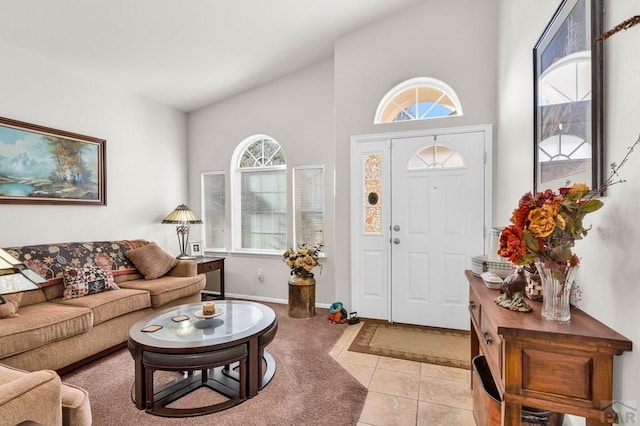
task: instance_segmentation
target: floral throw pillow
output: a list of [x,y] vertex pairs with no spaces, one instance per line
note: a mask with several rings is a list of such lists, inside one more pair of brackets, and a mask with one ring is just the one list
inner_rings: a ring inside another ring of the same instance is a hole
[[113,273],[96,266],[72,267],[63,267],[63,278],[64,284],[63,299],[70,299],[106,291],[119,289],[114,280]]

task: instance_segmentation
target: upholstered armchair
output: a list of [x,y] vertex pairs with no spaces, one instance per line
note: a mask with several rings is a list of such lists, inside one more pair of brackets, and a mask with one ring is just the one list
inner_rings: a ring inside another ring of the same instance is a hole
[[43,370],[32,372],[24,372],[0,364],[0,424],[13,425],[28,421],[47,426],[56,426],[62,424],[61,383],[60,377],[53,371]]
[[45,426],[53,425],[72,426],[89,426],[93,423],[88,392],[82,388],[66,383],[61,383],[60,378],[55,372],[48,370],[41,370],[33,372],[28,372],[0,364],[0,426],[11,425],[27,422],[35,423]]

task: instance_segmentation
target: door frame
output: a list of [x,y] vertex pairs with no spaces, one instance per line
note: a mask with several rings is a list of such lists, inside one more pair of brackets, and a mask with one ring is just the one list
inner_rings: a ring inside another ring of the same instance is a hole
[[[494,172],[493,159],[494,144],[493,133],[493,126],[489,124],[456,127],[395,132],[390,132],[375,134],[355,135],[350,138],[350,186],[351,190],[350,203],[350,234],[351,238],[350,263],[351,303],[353,311],[363,310],[359,307],[360,301],[359,297],[361,288],[362,276],[357,264],[358,254],[356,250],[360,245],[355,243],[361,235],[362,207],[362,201],[360,183],[361,177],[355,171],[360,169],[353,166],[355,161],[361,161],[356,156],[360,144],[386,141],[390,150],[391,139],[397,139],[443,135],[457,133],[463,133],[484,132],[485,138],[484,197],[486,201],[484,210],[483,231],[484,239],[483,244],[485,254],[488,246],[489,231],[492,227],[493,205],[493,176]],[[391,285],[390,274],[388,274],[385,291],[387,296],[386,311],[383,320],[391,321]],[[390,217],[392,203],[388,202],[383,206],[382,213],[386,218]],[[386,270],[390,272],[390,247],[386,257],[388,264]],[[383,229],[387,234],[387,239],[391,237],[390,229]],[[383,220],[383,228],[391,222]],[[468,261],[469,269],[471,269],[471,257]],[[390,196],[386,194],[385,198],[391,200]]]

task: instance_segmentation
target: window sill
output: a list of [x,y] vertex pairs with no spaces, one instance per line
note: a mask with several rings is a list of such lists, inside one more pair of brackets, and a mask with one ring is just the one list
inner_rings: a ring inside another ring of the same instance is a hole
[[[281,257],[286,250],[281,251],[268,251],[246,250],[205,250],[204,256],[212,255],[214,256],[235,255],[239,256],[256,257]],[[321,261],[326,261],[327,257],[325,253],[321,252],[317,258]]]
[[249,250],[232,250],[228,252],[229,254],[242,256],[263,257],[282,257],[282,255],[286,250],[285,248],[281,251],[271,251]]

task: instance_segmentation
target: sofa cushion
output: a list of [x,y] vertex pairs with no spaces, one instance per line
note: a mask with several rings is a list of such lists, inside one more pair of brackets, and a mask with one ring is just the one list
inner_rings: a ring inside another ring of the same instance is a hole
[[129,259],[144,276],[148,280],[155,279],[164,275],[178,264],[178,260],[164,251],[156,243],[150,243],[142,246],[125,252],[125,256]]
[[137,273],[118,275],[119,276],[114,276],[114,281],[118,284],[123,283],[121,282],[138,279],[143,279],[144,277],[143,275],[138,272],[135,272]]
[[194,276],[186,277],[164,276],[151,281],[142,279],[123,282],[119,285],[123,289],[127,288],[148,291],[151,298],[151,304],[153,308],[161,307],[177,299],[193,295],[198,293],[205,287],[205,276],[201,274]]
[[15,317],[21,302],[23,298],[23,292],[18,293],[7,294],[3,295],[6,303],[0,305],[0,319],[6,318]]
[[197,271],[198,267],[197,263],[192,260],[179,259],[177,265],[166,274],[169,276],[195,276],[199,273]]
[[23,297],[21,303],[20,301],[20,306],[27,306],[32,304],[45,302],[48,301],[42,288],[35,290],[31,290],[23,292]]
[[96,266],[86,265],[87,266],[76,268],[67,266],[63,268],[64,289],[63,296],[66,299],[70,299],[111,290],[116,290],[120,288],[115,284],[112,272]]
[[42,289],[42,290],[46,297],[46,301],[50,301],[58,298],[63,297],[64,291],[64,285],[62,282],[56,284],[47,286],[43,288]]
[[0,359],[32,349],[82,333],[90,329],[92,325],[92,315],[90,309],[63,305],[47,302],[20,307],[20,317],[7,318],[2,320],[2,335],[0,335]]
[[121,290],[104,292],[93,294],[89,297],[82,297],[70,299],[59,298],[51,301],[53,303],[82,308],[90,309],[93,315],[93,326],[97,325],[108,320],[136,311],[151,307],[151,299],[149,293],[143,290],[127,289],[119,289]]

